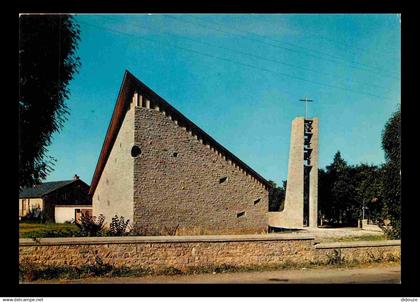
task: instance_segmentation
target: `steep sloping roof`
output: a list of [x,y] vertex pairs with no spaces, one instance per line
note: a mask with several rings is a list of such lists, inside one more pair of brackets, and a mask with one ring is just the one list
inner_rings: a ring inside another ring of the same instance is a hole
[[113,146],[124,118],[125,113],[129,106],[135,91],[139,92],[146,98],[150,100],[153,104],[157,104],[159,108],[163,109],[181,124],[185,126],[204,141],[215,149],[255,178],[267,188],[271,187],[270,183],[220,144],[214,139],[177,110],[128,71],[126,69],[122,84],[120,88],[116,103],[100,154],[92,180],[89,194],[93,195]]
[[58,181],[48,182],[42,183],[33,187],[24,187],[19,193],[19,198],[39,198],[45,195],[65,186],[75,181],[76,180],[66,180],[64,181]]

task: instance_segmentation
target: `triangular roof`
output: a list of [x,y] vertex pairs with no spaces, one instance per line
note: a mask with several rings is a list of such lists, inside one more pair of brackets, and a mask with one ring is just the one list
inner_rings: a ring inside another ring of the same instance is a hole
[[42,197],[47,194],[52,192],[78,180],[65,180],[63,181],[57,181],[47,182],[36,185],[32,187],[24,187],[19,193],[19,198],[38,198]]
[[93,195],[107,161],[120,128],[124,119],[125,113],[129,106],[135,91],[140,93],[146,98],[170,114],[174,119],[178,121],[179,125],[184,125],[204,141],[255,178],[267,188],[271,188],[271,184],[265,179],[238,158],[181,113],[172,106],[166,101],[128,71],[126,69],[124,76],[119,92],[110,123],[107,130],[105,138],[95,170],[92,180],[89,194]]

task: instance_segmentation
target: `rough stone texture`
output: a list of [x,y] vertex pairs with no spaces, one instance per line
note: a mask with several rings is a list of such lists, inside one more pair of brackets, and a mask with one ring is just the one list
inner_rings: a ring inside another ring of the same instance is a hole
[[288,174],[284,209],[280,212],[269,212],[269,225],[273,227],[294,228],[302,228],[303,224],[303,209],[304,187],[304,119],[303,117],[297,117],[292,122],[290,148],[289,155]]
[[[135,107],[135,143],[141,148],[142,154],[134,160],[134,228],[144,234],[153,234],[164,228],[172,229],[177,227],[185,229],[198,227],[204,230],[210,230],[221,234],[225,233],[246,232],[252,233],[264,231],[267,227],[268,192],[262,184],[250,176],[226,159],[217,151],[192,134],[163,112],[156,110],[151,104],[151,109],[140,107]],[[219,182],[223,177],[228,177],[223,183]],[[237,214],[245,212],[238,218]]]
[[19,262],[40,266],[70,266],[79,267],[86,264],[95,264],[98,258],[105,264],[110,264],[116,267],[145,268],[159,270],[171,267],[184,270],[190,267],[215,267],[223,265],[241,267],[251,267],[287,264],[304,265],[314,263],[327,263],[340,257],[347,261],[367,262],[400,259],[400,241],[368,242],[362,244],[346,243],[331,243],[327,246],[314,246],[314,237],[306,236],[260,235],[245,236],[194,236],[152,237],[74,238],[45,238],[37,242],[31,239],[20,239],[19,254]]
[[133,222],[133,192],[134,160],[131,156],[131,149],[134,144],[134,109],[130,107],[126,114],[118,135],[101,176],[97,187],[93,196],[93,215],[97,216],[102,213],[106,218],[107,226],[114,215],[123,216]]
[[309,227],[316,228],[318,224],[318,144],[319,122],[319,118],[313,118],[312,128],[312,136],[310,141],[312,150],[311,157],[311,164],[312,166],[309,177]]

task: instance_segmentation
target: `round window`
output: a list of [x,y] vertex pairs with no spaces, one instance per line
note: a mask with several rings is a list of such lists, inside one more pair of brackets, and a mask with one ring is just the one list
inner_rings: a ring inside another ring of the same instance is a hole
[[133,157],[137,157],[141,154],[141,150],[140,147],[139,147],[135,145],[135,146],[132,147],[131,152],[131,156]]

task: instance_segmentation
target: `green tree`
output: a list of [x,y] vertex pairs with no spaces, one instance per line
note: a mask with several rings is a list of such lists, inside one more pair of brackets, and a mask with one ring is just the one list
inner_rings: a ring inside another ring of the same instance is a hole
[[346,162],[341,156],[340,151],[337,151],[334,157],[332,164],[326,167],[327,173],[330,173],[331,187],[330,192],[331,196],[332,220],[337,224],[350,224],[353,217],[351,214],[353,203],[354,189],[354,185],[352,181],[352,177],[350,168]]
[[398,109],[387,122],[382,133],[382,146],[384,150],[386,163],[383,166],[383,221],[386,218],[390,220],[392,231],[388,234],[393,238],[400,238],[401,210],[401,111],[399,107]]
[[80,31],[72,16],[68,15],[22,15],[19,20],[19,165],[19,183],[20,187],[33,185],[40,182],[52,171],[54,164],[54,159],[46,156],[47,148],[50,144],[52,134],[60,130],[67,118],[68,109],[64,101],[69,98],[69,90],[68,85],[78,71],[80,64],[80,59],[76,54],[77,49],[80,38]]
[[279,211],[283,210],[284,206],[286,188],[287,184],[287,181],[283,181],[283,185],[282,187],[278,187],[278,186],[274,181],[270,180],[269,179],[269,183],[272,185],[272,189],[269,192],[269,211]]
[[365,219],[376,220],[381,212],[382,191],[383,187],[382,182],[382,173],[381,169],[374,165],[361,164],[353,168],[353,172],[355,184],[355,215],[358,219],[362,219],[363,214],[362,208],[364,205],[365,209]]

